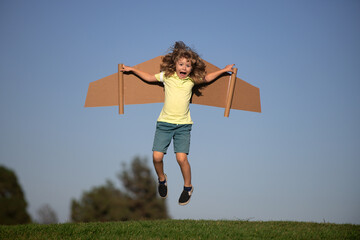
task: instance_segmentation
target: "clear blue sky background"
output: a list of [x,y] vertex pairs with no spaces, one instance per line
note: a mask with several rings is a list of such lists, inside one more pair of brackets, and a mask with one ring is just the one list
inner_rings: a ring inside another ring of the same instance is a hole
[[197,105],[190,106],[194,123],[190,158],[193,174],[194,194],[190,206],[179,207],[177,201],[182,188],[182,177],[171,148],[165,159],[165,170],[169,178],[169,197],[167,202],[171,216],[177,219],[232,219],[309,221],[360,224],[360,26],[360,0],[311,0],[186,1],[95,1],[1,0],[0,8],[0,163],[15,171],[24,190],[31,215],[35,218],[38,207],[47,203],[54,209],[62,222],[69,221],[71,198],[79,199],[82,192],[103,184],[109,179],[120,185],[115,175],[121,171],[121,162],[129,163],[136,155],[148,159],[151,168],[151,150],[156,119],[161,109],[162,104],[152,104],[125,106],[125,115],[117,115],[117,107],[83,108],[89,83],[116,72],[118,63],[134,65],[163,54],[176,41],[181,40],[193,48],[207,61],[219,67],[235,62],[239,77],[260,88],[263,113],[257,113],[232,110],[229,118],[223,117],[223,109]]

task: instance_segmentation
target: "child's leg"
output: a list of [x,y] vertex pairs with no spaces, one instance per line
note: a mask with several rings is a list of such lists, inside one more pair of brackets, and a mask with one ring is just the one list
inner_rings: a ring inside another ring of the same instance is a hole
[[181,169],[182,174],[184,179],[184,186],[186,187],[190,187],[192,186],[191,181],[191,169],[190,165],[188,161],[187,154],[185,153],[176,153],[176,158],[179,165]]
[[163,152],[153,151],[153,161],[154,167],[158,177],[159,181],[164,181],[165,179],[165,177],[163,167],[163,160],[164,154]]

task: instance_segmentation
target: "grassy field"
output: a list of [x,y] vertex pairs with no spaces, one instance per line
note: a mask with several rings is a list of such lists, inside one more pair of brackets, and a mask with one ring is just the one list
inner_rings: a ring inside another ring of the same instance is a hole
[[315,223],[297,222],[283,222],[279,221],[273,222],[230,221],[187,220],[158,220],[156,221],[140,221],[118,222],[96,223],[72,223],[48,225],[41,225],[35,224],[11,226],[0,226],[0,239],[3,240],[7,239],[11,240],[20,239],[86,239],[148,239],[268,239],[286,240],[293,239],[324,239],[328,240],[335,239],[339,239],[343,240],[348,239],[355,240],[360,239],[360,225],[342,224]]

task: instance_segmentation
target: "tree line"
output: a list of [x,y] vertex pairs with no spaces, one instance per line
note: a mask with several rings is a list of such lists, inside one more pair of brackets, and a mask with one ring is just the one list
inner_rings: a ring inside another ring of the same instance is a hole
[[[71,199],[71,212],[70,217],[72,222],[117,221],[159,219],[167,219],[169,216],[165,200],[160,198],[157,193],[157,184],[145,158],[135,157],[129,165],[123,164],[122,170],[117,176],[123,188],[117,188],[114,183],[108,180],[104,185],[94,187],[87,191],[82,192],[80,199]],[[34,222],[46,224],[58,222],[55,211],[47,204],[43,205],[37,212],[38,216],[38,220],[32,220],[27,211],[27,203],[24,194],[14,171],[3,166],[0,166],[0,224],[8,225],[19,224],[24,224]]]

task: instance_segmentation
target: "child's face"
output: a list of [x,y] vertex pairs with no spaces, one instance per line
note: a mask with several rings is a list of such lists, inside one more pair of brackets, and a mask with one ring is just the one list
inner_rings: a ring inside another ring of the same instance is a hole
[[180,58],[176,64],[176,72],[179,78],[182,79],[186,78],[191,73],[192,69],[191,63],[190,60],[189,60],[185,58]]

